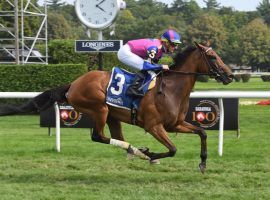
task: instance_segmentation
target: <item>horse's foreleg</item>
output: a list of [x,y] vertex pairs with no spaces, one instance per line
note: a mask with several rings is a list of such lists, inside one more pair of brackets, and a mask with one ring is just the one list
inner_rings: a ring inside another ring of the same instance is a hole
[[197,134],[200,136],[201,142],[201,152],[200,156],[201,158],[201,162],[199,166],[202,173],[204,173],[205,169],[206,169],[207,151],[207,135],[203,128],[197,127],[187,122],[183,121],[182,123],[177,125],[173,131],[177,132],[186,133],[192,133]]
[[157,153],[149,152],[147,148],[147,150],[143,152],[151,158],[151,160],[154,160],[167,157],[173,157],[175,154],[177,150],[175,146],[171,141],[169,138],[167,133],[162,124],[159,125],[155,126],[149,129],[148,132],[162,144],[168,148],[169,150],[169,152],[161,153]]

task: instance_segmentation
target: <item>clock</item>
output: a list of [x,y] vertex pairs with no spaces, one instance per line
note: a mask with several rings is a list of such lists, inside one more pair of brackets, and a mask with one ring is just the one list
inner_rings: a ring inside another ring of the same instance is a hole
[[95,29],[98,30],[102,30],[110,26],[115,20],[119,13],[121,5],[122,0],[76,0],[75,3],[75,10],[77,15],[79,19],[83,24],[89,28]]

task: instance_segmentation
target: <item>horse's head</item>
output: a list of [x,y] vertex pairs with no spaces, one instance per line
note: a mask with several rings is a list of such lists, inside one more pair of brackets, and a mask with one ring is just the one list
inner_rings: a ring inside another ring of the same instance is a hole
[[228,84],[232,82],[234,77],[229,67],[225,64],[224,63],[220,57],[211,47],[207,46],[205,46],[196,42],[195,43],[196,47],[198,48],[205,63],[208,68],[207,67],[207,71],[210,73],[210,77],[215,78],[215,79],[220,81],[224,84]]

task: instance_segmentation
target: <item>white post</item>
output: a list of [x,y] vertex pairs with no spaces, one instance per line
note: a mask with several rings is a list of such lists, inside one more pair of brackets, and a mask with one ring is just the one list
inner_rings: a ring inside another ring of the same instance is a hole
[[55,110],[56,124],[56,148],[57,152],[60,152],[60,117],[59,108],[57,103],[56,101],[54,106]]
[[223,99],[221,98],[218,99],[220,111],[219,131],[219,139],[218,150],[219,156],[222,156],[223,152],[223,138],[224,122],[224,114]]
[[103,32],[102,31],[98,31],[98,40],[103,40]]

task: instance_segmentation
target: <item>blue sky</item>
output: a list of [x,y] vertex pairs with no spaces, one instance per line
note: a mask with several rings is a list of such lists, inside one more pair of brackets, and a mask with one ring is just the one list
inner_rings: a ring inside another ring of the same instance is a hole
[[[222,5],[220,6],[226,6],[226,7],[230,6],[236,9],[236,10],[245,11],[252,11],[256,10],[256,8],[262,0],[218,0],[216,1]],[[196,0],[200,7],[205,7],[205,2],[204,4],[203,0]],[[157,1],[163,2],[169,4],[170,4],[175,1],[173,0],[159,0]],[[66,2],[70,4],[74,4],[74,1],[76,0],[63,0],[63,2]],[[44,2],[44,0],[39,0],[40,3]]]

